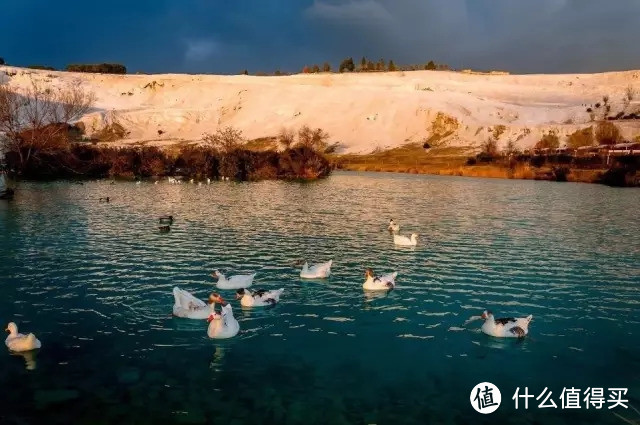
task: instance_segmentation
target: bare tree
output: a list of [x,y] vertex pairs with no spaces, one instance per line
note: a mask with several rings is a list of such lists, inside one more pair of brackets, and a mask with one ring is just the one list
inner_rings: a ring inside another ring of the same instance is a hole
[[298,136],[299,144],[302,146],[308,147],[317,151],[323,151],[327,146],[327,140],[329,136],[325,131],[320,128],[313,130],[305,124],[298,132]]
[[278,136],[278,142],[285,150],[290,148],[295,142],[295,134],[292,129],[282,128],[279,133]]
[[34,154],[41,153],[61,148],[63,144],[67,142],[68,124],[78,119],[88,112],[96,100],[93,93],[85,91],[78,82],[64,88],[44,88],[32,79],[29,86],[21,90],[12,90],[8,85],[0,85],[0,132],[4,132],[8,140],[6,151],[18,153],[21,165],[27,163]]
[[212,147],[226,154],[227,154],[239,148],[244,143],[244,139],[241,131],[231,127],[226,127],[222,129],[218,129],[214,134],[205,133],[203,140]]
[[482,153],[491,156],[497,156],[498,152],[498,147],[496,138],[490,137],[481,145]]

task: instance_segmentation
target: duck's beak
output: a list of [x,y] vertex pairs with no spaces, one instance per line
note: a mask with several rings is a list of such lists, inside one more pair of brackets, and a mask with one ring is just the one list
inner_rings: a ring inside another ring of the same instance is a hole
[[212,315],[210,315],[207,319],[207,323],[209,323],[213,321],[214,320],[214,316]]
[[12,332],[7,328],[4,330],[8,333]]
[[487,319],[487,315],[484,311],[481,316],[481,319],[485,320]]
[[242,294],[236,293],[235,298],[237,300],[241,299],[243,296]]

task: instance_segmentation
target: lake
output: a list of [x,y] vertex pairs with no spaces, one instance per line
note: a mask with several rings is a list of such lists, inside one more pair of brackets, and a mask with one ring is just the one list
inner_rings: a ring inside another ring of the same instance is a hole
[[[343,172],[317,182],[214,183],[210,185],[90,182],[19,183],[14,202],[0,202],[0,322],[16,321],[22,332],[35,332],[44,347],[28,357],[6,353],[0,357],[0,423],[7,425],[31,423],[46,419],[47,424],[151,424],[194,423],[258,424],[465,424],[469,423],[622,424],[620,416],[640,421],[632,409],[560,409],[562,388],[605,388],[627,388],[629,404],[640,409],[640,190],[581,184]],[[174,285],[204,298],[216,288],[210,274],[216,267],[230,274],[257,272],[253,288],[285,288],[280,304],[270,309],[243,311],[231,291],[219,291],[231,303],[242,330],[234,339],[209,340],[206,322],[171,317]],[[534,315],[529,334],[524,340],[491,338],[479,332],[481,321],[464,324],[467,319],[490,308],[498,317]],[[502,403],[497,412],[484,416],[470,406],[471,388],[486,380],[501,389]],[[397,270],[397,288],[387,294],[364,294],[362,287],[367,266],[379,274]],[[296,263],[303,258],[315,263],[333,259],[332,277],[325,281],[301,281]],[[547,387],[558,408],[540,409],[535,398],[516,411],[512,397],[518,386],[537,396]],[[416,248],[396,248],[386,227],[391,217],[402,226],[400,232],[420,234]],[[159,233],[157,217],[168,213],[177,218],[169,233]],[[111,203],[97,202],[108,195]]]

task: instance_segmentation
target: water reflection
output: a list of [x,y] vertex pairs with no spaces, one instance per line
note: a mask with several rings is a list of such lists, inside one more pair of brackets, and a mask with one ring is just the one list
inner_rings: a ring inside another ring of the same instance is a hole
[[37,365],[36,361],[36,357],[39,350],[30,350],[32,351],[20,352],[10,352],[11,356],[22,357],[24,358],[26,370],[31,370],[29,371],[35,370]]

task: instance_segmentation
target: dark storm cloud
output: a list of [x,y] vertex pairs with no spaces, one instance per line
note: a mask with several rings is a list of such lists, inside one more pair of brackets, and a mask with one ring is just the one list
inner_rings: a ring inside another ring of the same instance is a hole
[[640,1],[630,0],[446,0],[143,0],[134,1],[114,0],[109,2],[23,0],[3,3],[0,15],[0,55],[9,62],[23,65],[42,64],[60,67],[73,62],[115,61],[125,63],[131,71],[164,72],[238,72],[247,67],[250,71],[283,69],[296,70],[307,64],[329,61],[335,64],[345,56],[393,59],[398,63],[423,63],[431,59],[458,67],[506,69],[518,72],[571,72],[640,68],[640,25]]

